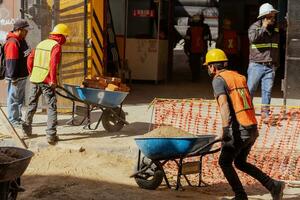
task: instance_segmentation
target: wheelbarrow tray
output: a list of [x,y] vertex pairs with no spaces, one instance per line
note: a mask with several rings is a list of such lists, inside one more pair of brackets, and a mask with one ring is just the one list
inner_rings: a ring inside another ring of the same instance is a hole
[[71,93],[66,95],[68,96],[67,97],[71,98],[72,100],[74,96],[75,97],[78,99],[81,99],[79,94],[78,91],[79,86],[75,85],[67,84],[63,84],[63,87],[69,92]]
[[0,147],[1,152],[2,151],[9,150],[13,150],[18,155],[18,159],[17,157],[16,160],[10,162],[6,162],[0,163],[0,182],[4,182],[6,181],[13,180],[21,176],[25,171],[29,164],[31,159],[34,154],[30,151],[25,149],[14,147]]
[[[135,138],[135,142],[142,153],[148,158],[152,160],[167,160],[179,158],[184,157],[189,155],[213,141],[217,137],[214,135],[201,135],[196,137],[183,137],[161,138]],[[209,146],[198,152],[197,151],[197,155],[207,152],[212,148]]]
[[128,94],[128,92],[114,91],[107,91],[102,89],[90,88],[82,88],[78,86],[74,85],[64,84],[64,88],[69,91],[72,95],[81,100],[89,104],[102,106],[112,108],[118,107],[124,100]]

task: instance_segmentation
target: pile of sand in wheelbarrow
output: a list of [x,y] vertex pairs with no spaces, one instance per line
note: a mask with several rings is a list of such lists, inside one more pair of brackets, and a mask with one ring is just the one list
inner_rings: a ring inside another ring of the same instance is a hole
[[0,164],[3,163],[11,162],[16,160],[20,158],[21,157],[16,150],[12,149],[0,149]]
[[170,126],[162,126],[160,127],[155,129],[148,133],[144,134],[144,137],[151,138],[157,137],[161,138],[178,137],[194,137],[196,136],[192,134],[185,131],[181,129]]

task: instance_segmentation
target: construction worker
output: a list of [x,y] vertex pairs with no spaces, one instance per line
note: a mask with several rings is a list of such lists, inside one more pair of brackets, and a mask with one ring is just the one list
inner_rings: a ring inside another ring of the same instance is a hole
[[226,55],[221,49],[210,49],[206,55],[205,64],[203,65],[207,66],[208,73],[213,79],[212,83],[214,94],[218,104],[221,115],[223,129],[222,140],[222,147],[219,159],[219,164],[226,178],[235,194],[234,200],[248,200],[247,195],[232,164],[234,162],[236,168],[248,174],[259,181],[264,186],[269,190],[274,200],[282,199],[285,182],[274,180],[268,176],[255,166],[247,162],[248,155],[258,135],[257,122],[255,117],[255,113],[250,94],[246,82],[246,78],[235,71],[227,70],[227,64],[228,60]]
[[8,114],[8,118],[11,124],[16,128],[21,128],[23,122],[21,118],[22,118],[22,114],[21,110],[25,99],[25,89],[28,73],[26,65],[28,56],[31,50],[27,43],[25,39],[27,35],[29,30],[31,29],[27,21],[23,19],[20,19],[15,22],[13,26],[13,30],[8,33],[6,41],[4,48],[4,52],[6,61],[5,80],[7,81],[8,91],[7,100]]
[[239,41],[237,31],[233,30],[232,27],[231,20],[226,18],[225,18],[223,22],[223,28],[221,29],[220,30],[216,44],[216,47],[222,49],[226,54],[229,60],[229,66],[234,68],[234,70],[239,70],[241,69],[237,68],[238,64],[238,60],[239,58],[238,54],[239,50]]
[[248,73],[248,82],[247,82],[252,98],[260,82],[261,82],[261,92],[262,104],[263,104],[261,116],[264,123],[269,123],[269,111],[270,113],[269,105],[271,101],[271,93],[274,81],[275,75],[275,70],[279,64],[279,31],[276,27],[276,15],[279,11],[275,10],[271,4],[265,3],[260,6],[258,20],[249,27],[248,34],[250,45],[250,49]]
[[23,132],[29,137],[32,133],[32,125],[33,117],[37,109],[38,103],[39,98],[42,93],[45,98],[48,106],[48,116],[46,133],[47,137],[47,142],[50,144],[54,144],[58,141],[57,130],[56,128],[57,124],[57,102],[55,90],[57,83],[58,68],[60,65],[61,59],[62,45],[65,44],[67,38],[69,34],[69,29],[67,25],[63,24],[57,24],[53,30],[50,34],[49,38],[39,43],[34,52],[33,50],[28,59],[27,65],[30,76],[30,81],[32,86],[28,109],[23,127]]
[[204,16],[202,12],[201,14],[197,14],[192,16],[189,23],[190,26],[187,30],[186,36],[185,39],[185,48],[184,46],[185,52],[189,58],[189,64],[191,69],[192,75],[192,79],[193,81],[197,81],[199,79],[201,66],[202,64],[202,58],[204,58],[208,48],[208,41],[210,47],[212,38],[210,30],[208,25],[204,23]]

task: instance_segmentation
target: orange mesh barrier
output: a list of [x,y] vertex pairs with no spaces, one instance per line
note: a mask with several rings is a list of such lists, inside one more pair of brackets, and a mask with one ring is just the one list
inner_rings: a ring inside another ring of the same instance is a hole
[[[248,158],[249,162],[254,164],[273,178],[284,180],[300,180],[300,107],[270,106],[270,119],[268,123],[263,123],[260,117],[261,106],[255,105],[257,116],[259,133],[260,134]],[[153,110],[152,129],[164,125],[171,125],[175,127],[180,128],[193,134],[201,135],[206,134],[220,135],[222,132],[221,118],[215,101],[198,99],[185,99],[181,100],[171,99],[155,99],[153,102]],[[203,176],[204,181],[210,183],[218,183],[226,181],[218,164],[219,153],[204,157]],[[166,170],[170,176],[174,176],[176,172],[174,163],[170,162],[166,164]],[[244,184],[248,184],[253,183],[253,179],[249,176],[241,172],[238,172],[241,179]],[[190,175],[191,179],[199,180],[197,175]]]

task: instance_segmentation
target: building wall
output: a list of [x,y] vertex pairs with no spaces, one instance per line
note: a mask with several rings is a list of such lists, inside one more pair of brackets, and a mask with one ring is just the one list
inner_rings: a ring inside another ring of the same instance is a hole
[[[0,5],[0,42],[3,44],[5,42],[8,32],[12,30],[13,25],[16,19],[20,18],[21,16],[20,12],[16,12],[20,10],[20,1],[4,0]],[[7,85],[3,79],[1,82],[0,80],[0,104],[2,105],[6,105],[7,91]]]

